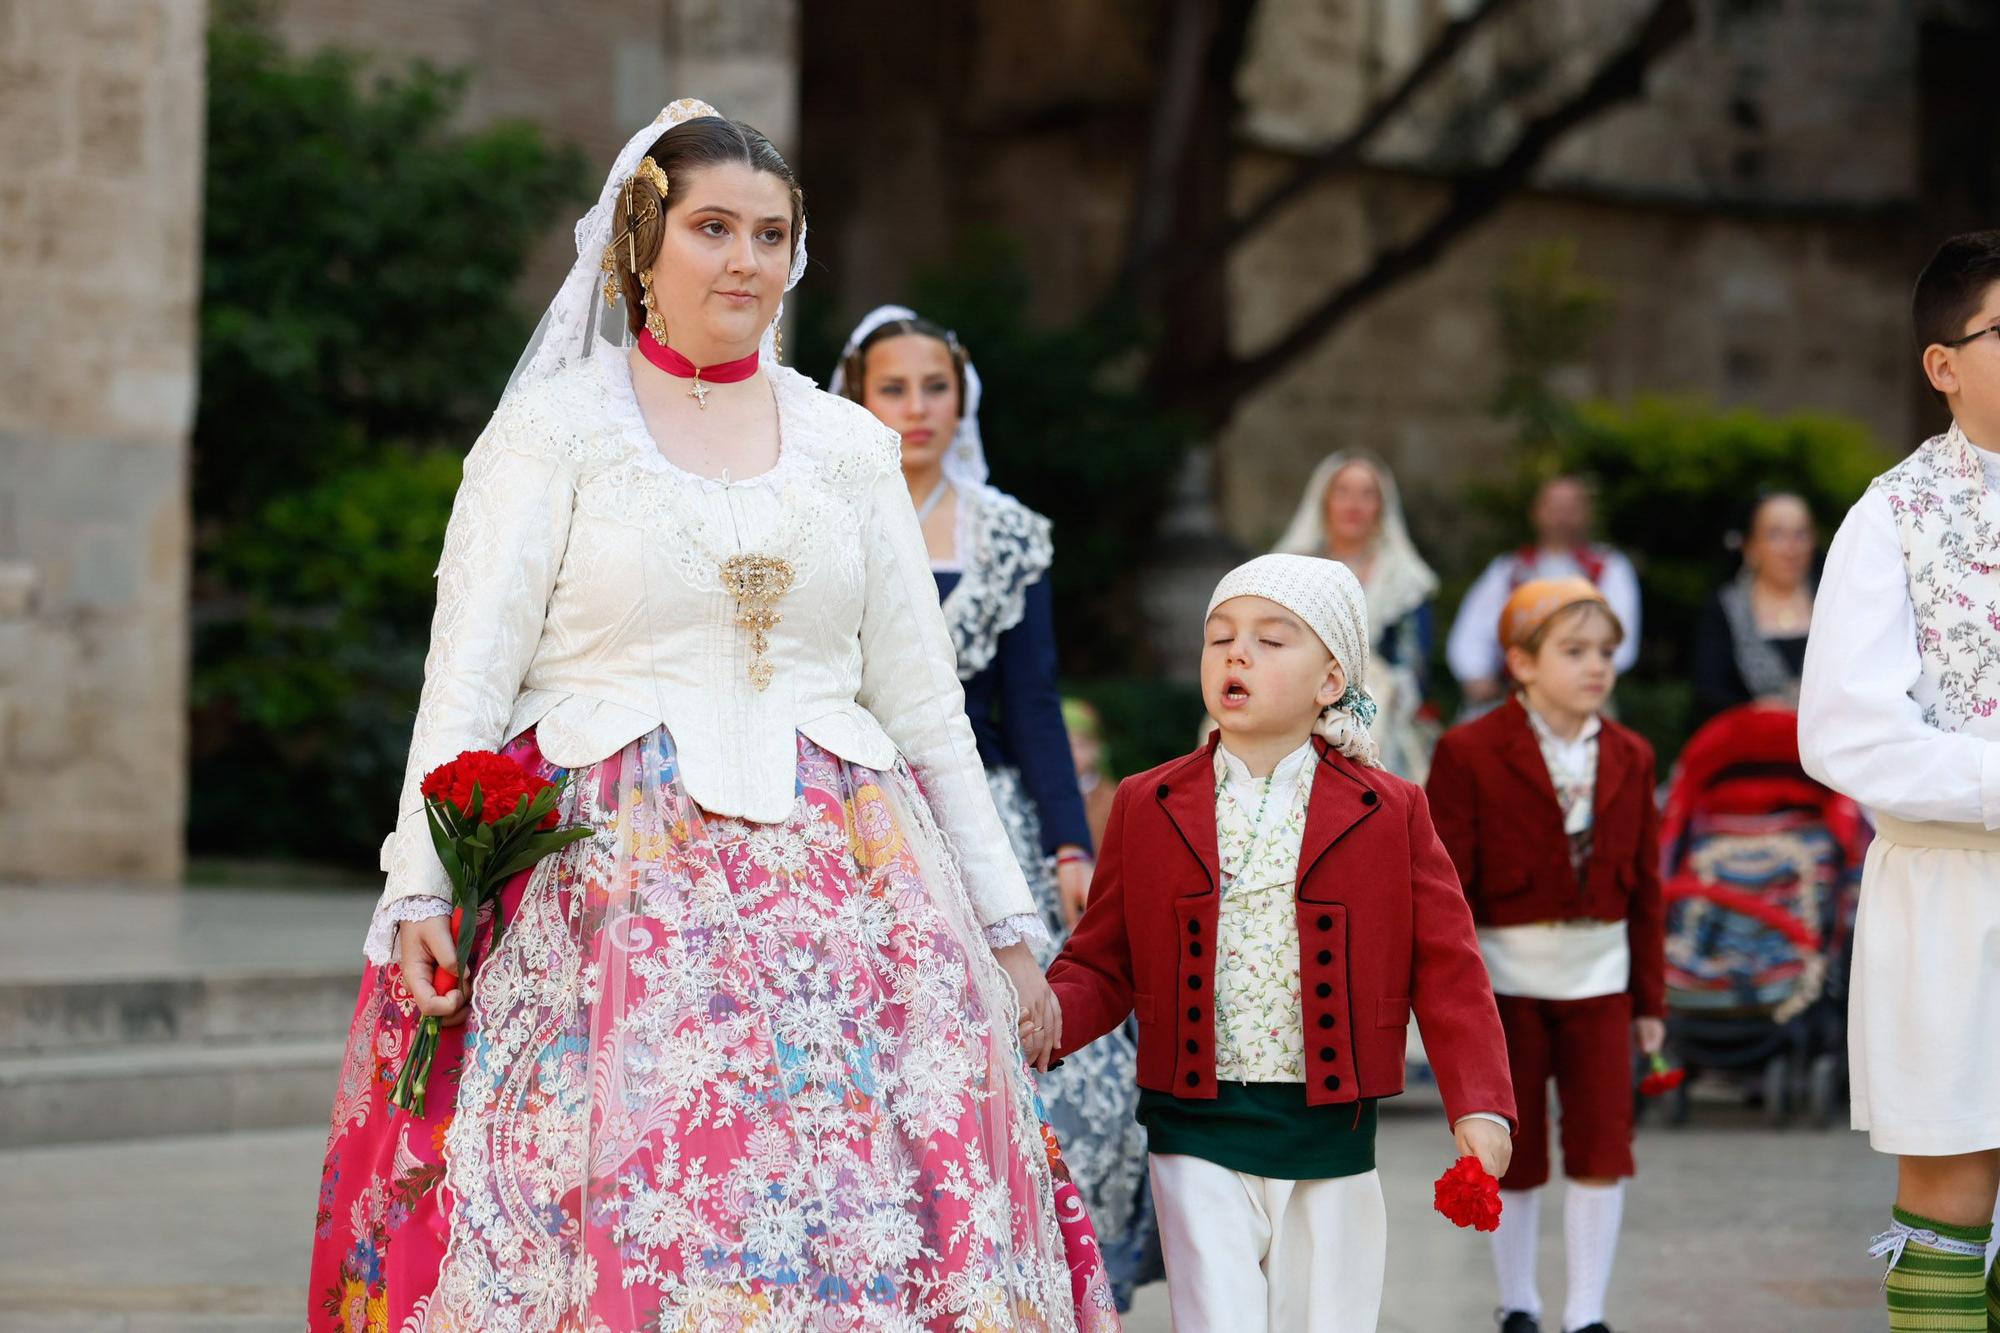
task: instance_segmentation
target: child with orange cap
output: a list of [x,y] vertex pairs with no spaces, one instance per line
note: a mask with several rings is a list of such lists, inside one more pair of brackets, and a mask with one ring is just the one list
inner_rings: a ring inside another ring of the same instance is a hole
[[1549,1176],[1548,1085],[1553,1077],[1560,1099],[1568,1292],[1562,1329],[1569,1333],[1608,1333],[1604,1308],[1622,1214],[1623,1183],[1633,1172],[1632,1046],[1655,1053],[1664,1041],[1664,925],[1658,868],[1654,754],[1645,740],[1603,715],[1624,629],[1600,591],[1585,579],[1530,581],[1511,594],[1501,617],[1500,636],[1517,693],[1503,707],[1445,733],[1435,754],[1427,788],[1438,831],[1462,879],[1499,1006],[1519,1112],[1515,1152],[1501,1184],[1504,1211],[1494,1239],[1502,1333],[1541,1333],[1542,1308],[1534,1274],[1540,1193]]

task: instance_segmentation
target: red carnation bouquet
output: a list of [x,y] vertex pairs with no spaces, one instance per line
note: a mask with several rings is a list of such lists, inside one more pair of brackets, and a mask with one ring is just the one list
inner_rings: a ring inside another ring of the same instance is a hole
[[1476,1156],[1466,1156],[1461,1158],[1434,1183],[1434,1203],[1435,1209],[1456,1225],[1486,1232],[1497,1231],[1502,1211],[1498,1180],[1486,1171]]
[[1639,1087],[1642,1096],[1657,1097],[1679,1088],[1685,1080],[1686,1072],[1684,1068],[1669,1067],[1662,1053],[1654,1052],[1649,1056],[1649,1071],[1641,1079]]
[[[549,854],[590,835],[587,824],[558,828],[557,802],[563,786],[528,771],[504,755],[489,751],[468,751],[429,773],[421,784],[431,838],[452,885],[453,910],[450,919],[455,958],[468,961],[482,910],[492,905],[492,942],[498,942],[503,925],[498,901],[500,890],[511,878]],[[388,1098],[391,1103],[420,1117],[425,1114],[425,1090],[442,1028],[437,1017],[426,1016]],[[458,986],[458,976],[441,967],[433,977],[434,990],[441,996]]]

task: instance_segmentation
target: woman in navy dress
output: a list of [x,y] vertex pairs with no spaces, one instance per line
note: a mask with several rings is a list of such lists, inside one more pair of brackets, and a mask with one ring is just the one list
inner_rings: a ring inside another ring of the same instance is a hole
[[[1061,707],[1048,571],[1053,557],[1050,521],[990,484],[977,417],[982,389],[977,372],[954,333],[902,306],[882,306],[865,318],[850,337],[830,388],[861,403],[902,436],[902,466],[926,541],[965,691],[966,705],[998,809],[1053,936],[1044,963],[1052,958],[1082,910],[1091,875],[1091,837]],[[1122,1031],[1106,1037],[1037,1079],[1046,1110],[1098,1234],[1120,1307],[1127,1308],[1133,1286],[1147,1276],[1152,1211],[1145,1186],[1146,1132],[1136,1121],[1136,1047]]]

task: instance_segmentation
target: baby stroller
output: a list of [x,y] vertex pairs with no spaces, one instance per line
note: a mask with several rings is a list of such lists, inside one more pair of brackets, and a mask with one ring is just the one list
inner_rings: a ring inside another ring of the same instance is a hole
[[[1661,825],[1669,1041],[1687,1070],[1689,1084],[1707,1071],[1735,1078],[1775,1125],[1803,1110],[1816,1128],[1829,1125],[1844,1099],[1846,1080],[1845,1003],[1851,936],[1863,855],[1872,836],[1857,804],[1809,778],[1799,762],[1796,715],[1788,709],[1749,705],[1718,714],[1690,739],[1673,779]],[[1686,1083],[1667,1105],[1674,1124],[1689,1115]]]

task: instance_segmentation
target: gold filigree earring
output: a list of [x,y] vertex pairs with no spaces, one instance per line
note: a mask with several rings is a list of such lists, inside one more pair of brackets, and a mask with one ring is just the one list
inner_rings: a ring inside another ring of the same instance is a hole
[[648,332],[664,347],[668,343],[668,330],[663,315],[654,307],[652,294],[650,272],[642,269],[637,273],[642,290],[642,304],[645,310],[644,324]]
[[783,352],[783,339],[782,326],[774,324],[774,360],[782,364]]

